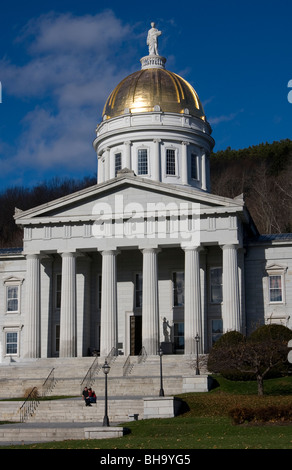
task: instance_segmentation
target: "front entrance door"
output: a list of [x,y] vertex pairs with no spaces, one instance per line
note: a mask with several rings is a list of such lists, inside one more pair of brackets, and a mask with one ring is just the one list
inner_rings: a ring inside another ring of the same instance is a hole
[[140,352],[142,348],[142,316],[136,316],[132,315],[131,317],[130,315],[130,355],[138,355]]

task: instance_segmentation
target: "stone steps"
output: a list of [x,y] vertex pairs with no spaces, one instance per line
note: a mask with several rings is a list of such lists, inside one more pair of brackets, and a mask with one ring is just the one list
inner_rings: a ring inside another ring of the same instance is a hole
[[102,423],[84,423],[86,422],[74,424],[64,423],[38,424],[22,424],[4,425],[0,426],[0,445],[34,444],[32,443],[60,441],[76,439],[81,440],[90,438],[91,439],[99,439],[116,437],[120,437],[126,432],[125,428],[112,425],[103,428]]
[[[26,420],[33,423],[67,422],[95,422],[103,420],[105,402],[103,397],[99,397],[96,404],[94,404],[90,407],[86,407],[84,402],[81,398],[75,399],[64,399],[40,401],[34,413]],[[130,416],[137,414],[141,420],[143,417],[143,399],[135,397],[127,398],[108,398],[108,414],[110,421],[117,422],[128,421]],[[0,402],[0,421],[20,422],[20,408],[23,401],[14,402]]]
[[[104,358],[98,358],[98,367],[95,371],[91,380],[82,383],[87,372],[94,362],[94,357],[85,358],[62,358],[40,359],[24,363],[12,363],[8,365],[0,364],[0,398],[22,397],[27,389],[37,387],[41,395],[43,391],[43,384],[53,368],[55,381],[54,386],[47,394],[51,395],[80,395],[84,385],[91,386],[97,391],[104,389],[104,375],[101,368],[104,362]],[[110,372],[108,376],[110,383],[112,395],[152,395],[159,386],[160,376],[160,356],[148,356],[145,362],[138,363],[138,357],[130,356],[130,373],[124,376],[124,366],[127,359],[123,356],[117,356],[110,363]],[[183,375],[194,375],[195,359],[183,356],[173,356],[165,355],[162,359],[163,382],[165,389],[177,394],[182,392],[181,383]],[[200,373],[204,373],[203,364]]]
[[[29,422],[33,423],[40,422],[68,422],[72,423],[79,422],[102,422],[105,411],[105,403],[104,398],[96,400],[98,402],[89,407],[87,407],[82,399],[74,400],[63,400],[41,401],[34,414],[29,418]],[[114,399],[108,399],[108,415],[110,422],[121,422],[130,420],[129,416],[136,414],[142,419],[144,406],[143,399],[121,399],[118,398]]]

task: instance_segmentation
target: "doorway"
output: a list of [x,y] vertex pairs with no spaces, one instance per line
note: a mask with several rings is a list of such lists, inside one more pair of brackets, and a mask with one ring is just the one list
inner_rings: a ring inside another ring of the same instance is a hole
[[130,355],[139,355],[140,352],[142,348],[142,317],[141,315],[137,316],[133,315],[131,316],[130,317]]

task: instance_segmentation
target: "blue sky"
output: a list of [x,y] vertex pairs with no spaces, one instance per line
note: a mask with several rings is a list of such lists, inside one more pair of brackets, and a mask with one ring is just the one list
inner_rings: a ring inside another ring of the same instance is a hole
[[13,2],[2,2],[0,13],[0,79],[2,86],[2,102],[0,106],[0,191],[12,185],[31,186],[56,176],[77,178],[96,175],[96,157],[92,144],[106,98],[121,79],[140,68],[140,58],[148,53],[146,37],[151,21],[155,21],[162,34],[159,44],[159,53],[167,58],[166,68],[182,76],[194,86],[202,102],[216,142],[215,151],[231,147],[236,149],[292,137],[292,104],[288,100],[288,83],[292,78],[292,0],[220,0],[172,2],[163,0],[134,1],[42,0],[25,2],[17,0]]

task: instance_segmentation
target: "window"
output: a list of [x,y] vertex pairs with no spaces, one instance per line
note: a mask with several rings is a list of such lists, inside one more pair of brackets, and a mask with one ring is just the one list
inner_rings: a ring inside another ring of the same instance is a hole
[[115,176],[117,176],[118,170],[119,172],[122,168],[122,155],[121,153],[117,153],[116,155],[115,153]]
[[174,336],[173,336],[175,352],[182,353],[184,349],[184,323],[174,323]]
[[148,153],[147,149],[138,149],[138,174],[140,175],[144,175],[148,174]]
[[192,153],[191,156],[191,178],[194,179],[198,180],[198,159],[197,155]]
[[8,332],[6,332],[6,355],[17,355],[18,353],[18,332],[12,331]]
[[217,320],[212,320],[212,347],[216,341],[222,336],[223,332],[223,323],[222,319],[215,319]]
[[184,272],[174,272],[173,275],[173,306],[183,306],[184,304]]
[[6,309],[8,313],[14,312],[18,312],[19,310],[19,286],[11,285],[10,285],[6,287],[7,301],[7,307]]
[[173,149],[167,149],[166,152],[166,175],[174,175],[176,174],[175,155],[175,150]]
[[210,299],[211,303],[221,303],[223,299],[222,290],[222,269],[221,267],[217,267],[215,268],[211,268],[210,271]]
[[269,294],[270,302],[283,302],[282,287],[282,276],[280,275],[273,275],[269,276]]
[[9,277],[4,281],[5,291],[5,296],[6,313],[21,313],[21,287],[23,280],[15,277]]
[[142,291],[143,279],[142,274],[136,274],[135,279],[135,307],[137,308],[141,308],[142,306]]
[[55,328],[55,352],[58,353],[60,349],[60,325],[56,325]]
[[61,307],[61,288],[62,276],[61,274],[57,274],[56,277],[56,285],[55,296],[56,308],[60,309]]

